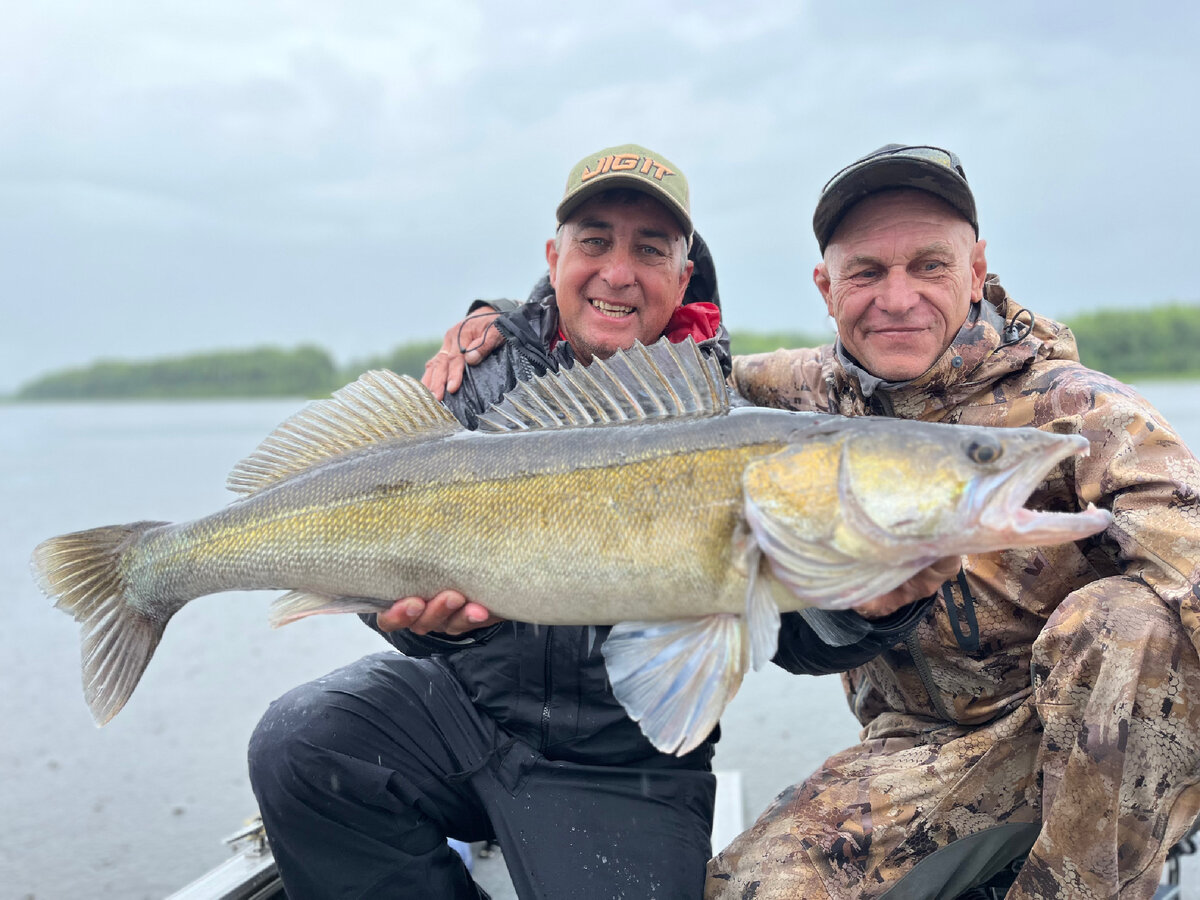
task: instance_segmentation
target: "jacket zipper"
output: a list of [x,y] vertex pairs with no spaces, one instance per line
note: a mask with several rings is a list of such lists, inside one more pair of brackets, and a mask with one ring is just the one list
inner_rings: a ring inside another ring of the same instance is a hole
[[554,628],[547,626],[544,653],[544,686],[543,703],[541,715],[541,743],[539,750],[543,752],[548,745],[550,736],[550,726],[552,683],[552,648]]

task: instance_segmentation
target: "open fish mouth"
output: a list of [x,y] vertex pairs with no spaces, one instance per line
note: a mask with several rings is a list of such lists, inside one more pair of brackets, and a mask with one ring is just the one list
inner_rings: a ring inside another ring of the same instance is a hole
[[974,522],[980,532],[1002,539],[1012,547],[1081,539],[1106,528],[1112,521],[1111,512],[1097,508],[1090,502],[1083,511],[1045,511],[1030,509],[1025,506],[1032,492],[1059,463],[1074,456],[1084,457],[1090,454],[1090,443],[1081,435],[1060,435],[1062,440],[1049,448],[1050,452],[1033,454],[1015,467],[976,479],[967,488],[967,528]]

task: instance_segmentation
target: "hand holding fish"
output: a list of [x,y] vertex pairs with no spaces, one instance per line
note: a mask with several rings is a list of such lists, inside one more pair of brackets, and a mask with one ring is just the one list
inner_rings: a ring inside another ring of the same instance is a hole
[[937,591],[945,581],[955,576],[961,567],[962,556],[943,557],[892,590],[854,608],[865,619],[878,619],[889,615],[918,600],[929,596]]
[[498,623],[503,620],[491,615],[488,609],[477,603],[469,601],[458,591],[448,590],[440,592],[429,600],[418,597],[406,597],[399,600],[389,609],[377,614],[377,623],[381,631],[389,632],[404,629],[423,635],[432,632],[455,636]]
[[476,365],[492,353],[505,339],[493,325],[499,313],[485,305],[449,329],[445,334],[441,350],[427,362],[421,382],[441,401],[447,393],[454,393],[461,386],[464,369],[469,365]]

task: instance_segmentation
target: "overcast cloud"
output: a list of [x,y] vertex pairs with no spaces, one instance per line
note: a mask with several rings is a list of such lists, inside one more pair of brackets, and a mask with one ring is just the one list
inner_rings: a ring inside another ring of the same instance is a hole
[[474,297],[523,296],[544,269],[543,248],[567,171],[584,153],[626,140],[642,143],[675,160],[692,182],[694,219],[715,252],[727,322],[735,329],[825,331],[828,327],[810,275],[817,253],[809,221],[822,182],[850,160],[890,140],[937,144],[959,152],[976,193],[991,265],[1019,301],[1057,318],[1100,307],[1200,302],[1190,264],[1197,247],[1197,12],[1193,4],[1043,3],[836,2],[720,4],[603,2],[562,7],[534,3],[274,2],[112,0],[103,4],[41,0],[7,7],[0,45],[0,394],[48,370],[108,357],[143,358],[196,350],[315,341],[343,362],[442,332]]

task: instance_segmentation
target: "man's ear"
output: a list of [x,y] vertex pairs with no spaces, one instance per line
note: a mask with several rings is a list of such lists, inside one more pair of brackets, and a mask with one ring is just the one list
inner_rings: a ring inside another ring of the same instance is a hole
[[815,267],[813,273],[813,281],[824,299],[826,303],[828,314],[832,317],[834,314],[831,293],[831,280],[829,276],[826,264],[822,262]]
[[986,241],[981,239],[977,241],[972,249],[970,258],[971,278],[971,299],[975,301],[983,298],[983,287],[987,276]]
[[558,251],[556,247],[556,238],[551,238],[546,241],[546,257],[549,268],[549,278],[551,287],[556,289]]
[[694,262],[690,259],[688,259],[680,274],[679,286],[676,306],[681,305],[694,270]]

